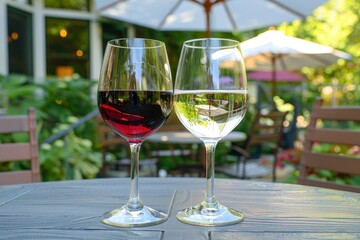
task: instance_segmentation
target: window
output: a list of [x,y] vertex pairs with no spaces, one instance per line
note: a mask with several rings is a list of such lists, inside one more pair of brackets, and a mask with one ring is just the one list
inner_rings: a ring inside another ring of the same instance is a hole
[[48,17],[46,20],[46,37],[47,69],[47,74],[59,77],[70,77],[76,74],[83,78],[89,78],[90,73],[89,66],[89,22],[84,20],[66,19],[52,18]]
[[32,51],[32,18],[31,14],[22,11],[14,8],[8,7],[8,43],[9,73],[13,73],[24,74],[29,76],[33,76]]
[[105,53],[106,46],[108,41],[114,39],[121,38],[125,38],[127,35],[127,28],[125,24],[119,21],[114,20],[110,19],[103,19],[102,22],[102,40],[103,50]]

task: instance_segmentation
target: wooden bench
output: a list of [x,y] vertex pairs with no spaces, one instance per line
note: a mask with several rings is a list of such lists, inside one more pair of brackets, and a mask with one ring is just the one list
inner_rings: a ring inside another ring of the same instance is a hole
[[22,142],[0,143],[0,163],[23,161],[27,161],[30,162],[30,170],[2,171],[0,173],[0,184],[15,184],[36,182],[40,182],[40,169],[38,155],[38,146],[37,131],[36,114],[34,109],[30,108],[27,115],[7,116],[0,116],[0,134],[26,133],[28,136],[28,142]]
[[[323,153],[315,150],[314,146],[322,144],[332,144],[340,148],[342,146],[352,147],[358,149],[360,148],[360,107],[326,107],[322,106],[322,100],[318,99],[313,107],[311,115],[310,123],[308,127],[304,145],[304,151],[300,165],[300,175],[298,179],[299,184],[329,188],[356,192],[360,192],[360,187],[356,186],[340,184],[334,181],[326,181],[319,179],[313,178],[311,173],[321,170],[330,170],[341,176],[360,176],[360,160],[359,156],[348,156],[342,153]],[[348,124],[353,124],[357,122],[357,128],[350,129],[345,126]]]

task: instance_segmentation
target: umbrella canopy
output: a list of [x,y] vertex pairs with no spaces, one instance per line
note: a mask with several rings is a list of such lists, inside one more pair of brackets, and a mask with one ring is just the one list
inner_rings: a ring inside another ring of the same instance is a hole
[[351,59],[351,55],[347,53],[336,50],[330,47],[286,35],[280,31],[270,30],[260,34],[256,37],[252,38],[241,43],[241,47],[245,60],[245,65],[247,70],[264,70],[272,72],[273,85],[272,92],[273,97],[276,93],[276,71],[290,71],[299,70],[304,67],[324,67],[334,63],[339,59]]
[[[278,82],[301,82],[306,80],[304,77],[298,74],[292,72],[286,71],[276,71],[275,74],[275,81]],[[248,74],[247,75],[248,78],[251,79],[263,81],[272,81],[273,79],[273,73],[270,71],[256,71]]]
[[113,18],[134,24],[159,30],[182,31],[206,31],[206,37],[210,37],[210,31],[228,32],[235,31],[244,31],[278,24],[282,22],[291,21],[297,19],[302,19],[311,14],[314,9],[328,0],[313,0],[309,1],[297,0],[197,0],[95,0],[95,7],[102,16]]

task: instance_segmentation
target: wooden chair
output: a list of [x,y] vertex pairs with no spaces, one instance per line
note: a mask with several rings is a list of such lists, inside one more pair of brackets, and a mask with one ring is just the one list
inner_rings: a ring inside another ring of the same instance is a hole
[[[103,158],[103,166],[99,174],[103,177],[107,177],[110,170],[118,171],[122,170],[126,171],[126,174],[129,174],[131,165],[129,144],[125,139],[121,137],[113,131],[99,115],[95,119],[97,128],[98,138],[100,145]],[[154,158],[148,158],[144,159],[140,159],[139,164],[140,169],[146,166],[153,169],[150,173],[151,176],[157,176],[158,166],[158,159]],[[113,161],[108,161],[107,156],[109,152],[119,152],[124,150],[127,157]]]
[[[231,150],[233,155],[235,153],[238,157],[238,163],[235,165],[236,169],[232,169],[231,172],[235,172],[236,176],[244,179],[248,178],[247,173],[247,163],[250,159],[259,158],[264,150],[265,149],[267,150],[267,154],[272,155],[274,159],[272,169],[272,179],[275,183],[276,179],[276,170],[277,158],[278,152],[280,148],[280,144],[283,134],[283,128],[284,122],[287,112],[271,111],[267,113],[263,113],[259,110],[256,114],[250,129],[248,137],[243,146],[236,145],[232,145]],[[258,168],[261,168],[259,172],[265,172],[262,165],[261,167],[257,162],[256,164]],[[242,161],[242,173],[240,173],[240,167]]]
[[[192,144],[173,144],[169,143],[165,144],[152,144],[155,150],[151,151],[150,155],[159,158],[163,157],[167,157],[171,159],[175,166],[168,171],[170,175],[177,176],[194,176],[199,177],[204,175],[204,167],[200,160],[194,160],[196,159],[200,159],[202,153],[200,148],[198,153],[194,154],[194,151],[190,148],[192,148]],[[175,112],[176,111],[172,111],[169,117],[165,123],[157,132],[177,132],[188,131],[179,120]],[[166,145],[164,150],[164,146],[161,149],[160,145],[165,145]]]
[[314,145],[323,144],[345,145],[349,146],[360,147],[360,132],[359,128],[355,129],[346,129],[346,123],[352,123],[356,122],[360,123],[360,107],[326,107],[322,106],[322,100],[318,99],[313,107],[311,115],[310,123],[307,130],[307,134],[305,138],[303,155],[300,164],[300,174],[298,180],[299,184],[322,187],[356,192],[360,192],[360,187],[335,183],[312,178],[310,173],[322,169],[329,170],[341,175],[360,175],[360,159],[355,157],[347,156],[342,154],[320,153],[315,151]]
[[35,110],[32,108],[28,110],[28,115],[14,116],[0,116],[0,134],[9,134],[23,132],[27,133],[29,141],[22,143],[0,143],[0,161],[1,163],[17,161],[29,161],[31,165],[30,170],[12,171],[4,171],[0,172],[0,184],[17,184],[39,182],[40,180],[40,170],[38,156],[38,147],[37,132],[36,115]]

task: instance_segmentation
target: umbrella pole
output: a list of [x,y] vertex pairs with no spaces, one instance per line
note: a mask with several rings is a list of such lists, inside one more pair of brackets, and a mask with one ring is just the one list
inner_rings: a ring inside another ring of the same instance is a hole
[[207,28],[205,33],[205,37],[208,38],[212,37],[211,36],[209,26],[210,22],[210,18],[209,20],[210,16],[208,14],[206,17],[207,24]]
[[211,3],[209,0],[206,0],[203,4],[206,17],[206,29],[205,36],[206,38],[210,38],[211,37],[210,28],[210,16],[212,4]]
[[276,109],[275,102],[274,103],[274,98],[276,94],[276,58],[274,54],[273,54],[271,58],[272,70],[272,108],[275,109]]
[[[202,6],[203,6],[205,12],[206,20],[206,29],[205,36],[206,38],[210,38],[211,37],[210,26],[210,16],[212,5],[217,3],[218,1],[218,0],[213,3],[212,4],[211,0],[205,0],[204,2],[197,0],[190,0],[193,2]],[[221,3],[222,0],[220,0]],[[180,0],[179,2],[181,2]]]

